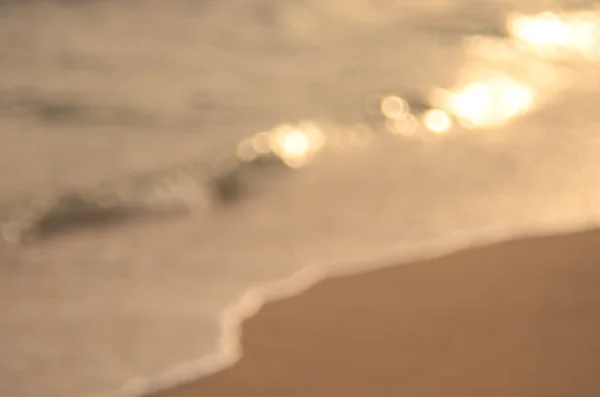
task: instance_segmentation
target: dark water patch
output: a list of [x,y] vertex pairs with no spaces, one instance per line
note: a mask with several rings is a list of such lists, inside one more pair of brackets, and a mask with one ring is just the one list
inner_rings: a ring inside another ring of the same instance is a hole
[[140,125],[151,124],[156,118],[140,110],[116,105],[95,104],[80,98],[67,95],[46,95],[35,91],[25,90],[16,90],[0,92],[0,116],[36,121],[50,125]]
[[146,221],[162,219],[185,215],[188,212],[184,208],[175,206],[161,209],[149,208],[141,205],[119,204],[104,206],[98,203],[86,200],[75,194],[63,196],[57,205],[34,222],[24,237],[25,241],[43,240],[69,233],[92,229],[105,228],[135,221]]

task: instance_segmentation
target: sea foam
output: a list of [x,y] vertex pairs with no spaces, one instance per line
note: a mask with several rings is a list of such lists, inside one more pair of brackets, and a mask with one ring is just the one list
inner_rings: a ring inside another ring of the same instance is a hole
[[[433,1],[418,7],[399,1],[377,6],[372,2],[264,1],[232,5],[210,2],[123,2],[118,5],[91,1],[69,6],[62,4],[3,5],[0,37],[26,37],[21,46],[3,42],[0,178],[4,197],[93,184],[132,171],[145,170],[214,154],[234,146],[239,140],[282,124],[310,119],[323,130],[329,142],[311,166],[268,180],[259,194],[230,205],[171,219],[128,224],[110,229],[82,231],[37,244],[3,249],[0,282],[1,387],[4,394],[19,397],[134,396],[169,387],[219,371],[239,360],[241,323],[269,301],[297,294],[325,278],[354,274],[504,240],[596,227],[600,218],[599,156],[597,90],[591,88],[597,79],[593,61],[574,59],[564,64],[526,51],[501,34],[508,2],[486,3],[473,22],[472,3]],[[452,116],[453,128],[428,130],[424,125],[390,134],[386,124],[368,117],[363,100],[375,93],[405,98],[417,119],[431,92],[442,92],[439,110]],[[475,94],[477,110],[495,98],[497,107],[476,115],[461,105]],[[498,82],[507,82],[518,99],[513,107]],[[464,39],[493,34],[494,51],[489,51],[488,42]],[[370,139],[355,139],[366,123]]]

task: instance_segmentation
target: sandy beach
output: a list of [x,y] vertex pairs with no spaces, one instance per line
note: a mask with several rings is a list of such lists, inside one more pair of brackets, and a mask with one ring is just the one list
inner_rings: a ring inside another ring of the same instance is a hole
[[[0,397],[140,397],[246,397],[351,397],[355,396],[458,397],[599,397],[600,389],[600,230],[472,248],[482,244],[600,227],[600,111],[600,9],[590,2],[554,1],[537,2],[448,0],[408,1],[233,0],[0,1]],[[302,288],[324,279],[293,298],[261,304],[299,279]],[[237,364],[216,374],[214,369],[239,357],[237,335],[243,318],[243,356]],[[405,263],[462,248],[459,252],[438,259]],[[193,383],[158,392],[158,386],[180,384],[183,378]],[[107,225],[94,222],[107,218],[118,221]]]
[[244,324],[243,339],[244,357],[232,368],[189,385],[156,394],[150,397],[249,396],[386,396],[397,395],[427,397],[478,397],[482,396],[541,397],[557,396],[583,397],[600,395],[597,375],[600,371],[600,291],[600,230],[570,235],[532,239],[468,250],[437,259],[390,268],[366,274],[328,280],[293,298],[271,303]]

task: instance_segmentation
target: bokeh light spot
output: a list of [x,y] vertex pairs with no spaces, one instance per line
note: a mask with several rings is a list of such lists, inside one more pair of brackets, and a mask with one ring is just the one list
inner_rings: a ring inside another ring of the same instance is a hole
[[426,128],[433,132],[437,134],[442,134],[448,132],[452,125],[452,121],[450,117],[444,111],[437,109],[430,109],[424,113],[423,117],[423,121]]
[[386,96],[381,102],[380,108],[383,115],[388,118],[393,119],[399,118],[408,112],[409,108],[405,100],[397,96]]

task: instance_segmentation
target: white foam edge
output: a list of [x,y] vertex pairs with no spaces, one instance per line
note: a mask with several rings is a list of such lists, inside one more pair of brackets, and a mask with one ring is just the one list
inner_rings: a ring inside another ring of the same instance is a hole
[[216,351],[192,362],[176,366],[155,376],[136,379],[128,382],[121,388],[105,393],[93,394],[89,397],[139,397],[175,388],[201,379],[233,366],[242,356],[241,335],[243,322],[258,313],[265,303],[281,300],[300,294],[316,284],[329,278],[344,277],[441,257],[463,250],[494,245],[500,243],[555,235],[559,236],[594,229],[600,227],[600,216],[596,218],[574,218],[565,222],[543,225],[527,225],[518,231],[513,227],[499,226],[476,230],[462,230],[439,238],[418,242],[403,243],[384,253],[373,254],[347,260],[323,261],[320,266],[316,264],[305,267],[286,278],[268,282],[248,288],[237,301],[226,307],[219,316],[219,322],[221,333]]

